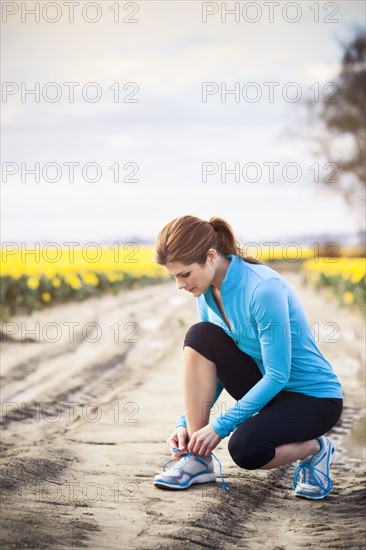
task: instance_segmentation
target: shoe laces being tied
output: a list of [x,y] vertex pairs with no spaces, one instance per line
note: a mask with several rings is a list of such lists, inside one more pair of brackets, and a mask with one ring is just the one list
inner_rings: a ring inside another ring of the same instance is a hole
[[312,464],[311,460],[305,462],[299,461],[296,469],[294,474],[293,485],[292,489],[295,489],[299,476],[300,478],[300,483],[316,486],[321,488],[327,491],[332,489],[333,484],[330,478],[321,470],[317,468]]
[[[185,462],[191,457],[196,457],[192,453],[188,451],[187,453],[183,454],[179,461],[175,465],[170,468],[170,470],[175,470],[179,471],[183,470]],[[222,481],[220,487],[226,491],[229,493],[230,489],[225,482],[222,470],[222,466],[220,461],[213,452],[211,454],[219,464],[220,475]],[[167,461],[163,465],[163,471],[166,472],[166,467],[170,462],[176,462],[172,459]],[[175,448],[170,449],[174,452],[179,452],[181,449]]]
[[[187,460],[188,459],[192,456],[193,456],[190,452],[186,452],[178,461],[171,459],[167,461],[163,464],[163,469],[164,473],[166,470],[166,466],[170,463],[175,461],[175,465],[170,468],[170,471],[174,470],[179,471],[183,470],[184,465]],[[177,449],[173,448],[172,451],[175,452],[179,452],[179,449]]]

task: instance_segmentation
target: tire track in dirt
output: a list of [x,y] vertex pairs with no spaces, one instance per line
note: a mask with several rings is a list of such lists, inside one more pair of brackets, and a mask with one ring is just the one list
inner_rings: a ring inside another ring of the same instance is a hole
[[[4,344],[10,357],[13,346],[40,346],[39,352],[35,354],[33,348],[31,360],[25,359],[11,366],[2,377],[2,402],[9,405],[2,408],[1,427],[6,428],[10,422],[23,422],[27,419],[33,420],[40,416],[50,420],[56,417],[74,404],[84,405],[93,402],[102,403],[106,401],[108,392],[118,384],[128,384],[132,369],[131,364],[135,358],[134,348],[142,336],[145,348],[150,346],[149,353],[149,362],[156,356],[157,360],[165,351],[162,345],[156,345],[164,336],[169,337],[169,331],[162,326],[171,327],[177,323],[175,311],[165,310],[165,317],[158,322],[156,320],[156,311],[165,293],[168,301],[172,301],[171,288],[167,291],[166,285],[160,285],[158,292],[152,287],[114,297],[114,307],[107,302],[107,306],[103,308],[103,300],[97,300],[95,308],[88,308],[88,316],[82,313],[76,317],[71,312],[76,306],[70,306],[70,314],[66,313],[65,319],[73,318],[73,322],[79,325],[94,324],[104,328],[103,338],[94,343],[85,341],[79,331],[72,343],[64,340],[61,344],[47,343],[49,349],[40,341],[23,343],[12,341]],[[129,327],[130,336],[125,336],[109,330],[111,324],[126,325],[126,319],[135,326]],[[53,315],[52,322],[60,326],[66,321]],[[32,323],[40,322],[43,314],[39,314]],[[50,323],[49,319],[51,311],[41,326]],[[128,363],[127,359],[131,354],[134,358]],[[135,331],[136,335],[130,337]]]
[[[114,341],[115,332],[108,333],[109,339],[88,345],[93,348],[91,354],[79,333],[72,343],[65,341],[49,347],[42,342],[3,342],[3,356],[6,362],[3,383],[5,401],[10,398],[18,408],[2,416],[2,443],[3,451],[0,470],[0,484],[2,491],[2,505],[6,510],[1,523],[1,536],[4,547],[15,548],[82,547],[89,536],[100,529],[92,511],[77,511],[91,508],[88,498],[66,494],[59,495],[67,489],[72,492],[79,476],[72,473],[80,462],[77,450],[80,441],[73,445],[73,434],[86,423],[81,412],[84,406],[92,401],[101,408],[140,386],[145,375],[151,376],[151,366],[165,356],[168,349],[182,343],[172,333],[181,325],[179,309],[183,305],[186,309],[188,301],[176,296],[171,285],[159,285],[158,291],[153,287],[123,294],[113,299],[94,300],[94,306],[74,303],[67,308],[53,308],[43,320],[41,313],[33,322],[56,322],[61,325],[63,321],[71,319],[80,323],[96,322],[104,328],[117,321],[123,327],[126,321],[136,323],[140,342]],[[66,365],[58,378],[50,376],[53,358]],[[76,411],[71,420],[64,410],[72,403],[77,403]],[[91,441],[91,446],[118,445],[117,436],[113,442]],[[21,359],[12,363],[14,346],[21,348]],[[42,408],[42,404],[57,403],[58,411]],[[193,311],[190,299],[188,310]],[[31,364],[26,359],[29,352]],[[57,412],[63,413],[58,420]],[[35,354],[35,345],[40,349]],[[14,320],[20,324],[23,319]],[[164,307],[159,307],[163,299]]]

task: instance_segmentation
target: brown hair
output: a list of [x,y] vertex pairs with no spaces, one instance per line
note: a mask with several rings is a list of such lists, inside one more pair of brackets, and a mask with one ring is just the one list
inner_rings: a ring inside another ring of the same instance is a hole
[[188,265],[194,263],[202,265],[206,263],[208,249],[213,248],[224,257],[228,254],[233,254],[243,259],[244,261],[255,264],[262,264],[262,262],[254,258],[244,256],[237,241],[230,225],[224,219],[217,217],[213,217],[208,221],[189,215],[173,219],[159,233],[155,247],[155,251],[153,259],[155,263],[163,266],[170,262],[178,262]]

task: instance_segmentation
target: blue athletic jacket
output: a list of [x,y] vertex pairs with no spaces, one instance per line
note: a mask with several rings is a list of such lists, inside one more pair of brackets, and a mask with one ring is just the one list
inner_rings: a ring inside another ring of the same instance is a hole
[[[208,321],[220,326],[236,343],[240,349],[255,360],[264,377],[252,388],[232,407],[218,417],[211,420],[210,424],[222,438],[227,437],[240,424],[258,412],[277,394],[282,390],[298,392],[315,397],[342,398],[342,391],[340,383],[331,366],[321,353],[315,342],[302,306],[291,288],[281,275],[267,266],[249,263],[234,255],[226,255],[231,261],[220,289],[224,311],[232,330],[227,326],[216,304],[210,287],[197,298],[198,315],[200,321]],[[223,390],[222,384],[217,379],[217,389],[213,405]],[[187,426],[184,413],[176,422],[176,426]]]

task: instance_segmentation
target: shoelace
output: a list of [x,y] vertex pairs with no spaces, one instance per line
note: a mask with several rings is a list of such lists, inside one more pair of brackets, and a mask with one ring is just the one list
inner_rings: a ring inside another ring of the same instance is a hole
[[[171,469],[180,470],[184,469],[183,468],[184,464],[189,457],[194,456],[196,456],[189,452],[186,452],[181,458]],[[222,480],[221,485],[218,486],[222,488],[226,491],[229,492],[230,490],[225,481],[224,478],[222,470],[222,466],[220,461],[213,452],[211,454],[219,464],[220,475]],[[165,473],[167,464],[171,463],[172,462],[176,462],[172,459],[170,459],[163,464],[163,470]],[[170,449],[174,452],[178,452],[181,450],[177,448],[175,448]]]
[[[300,483],[307,483],[314,486],[317,486],[327,491],[333,487],[333,484],[330,478],[323,472],[317,468],[312,465],[311,461],[305,462],[304,463],[300,462],[297,467],[294,474],[293,485],[293,490],[296,487],[298,478],[300,475]],[[327,480],[327,484],[325,487],[324,483],[319,474],[321,474]]]
[[[172,459],[171,459],[167,461],[163,464],[163,470],[165,473],[166,469],[166,465],[172,462],[176,462],[176,464],[169,469],[174,470],[182,470],[185,462],[191,455],[191,453],[187,453],[182,456],[178,462],[177,462]],[[175,452],[179,452],[179,449],[177,449],[173,448],[172,451]]]

